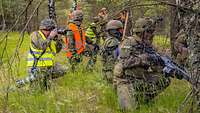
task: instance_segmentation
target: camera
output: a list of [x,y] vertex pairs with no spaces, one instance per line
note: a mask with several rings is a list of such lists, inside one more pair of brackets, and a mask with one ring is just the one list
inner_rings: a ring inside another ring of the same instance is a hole
[[57,28],[57,33],[62,35],[66,35],[67,31],[70,31],[68,29],[64,28]]

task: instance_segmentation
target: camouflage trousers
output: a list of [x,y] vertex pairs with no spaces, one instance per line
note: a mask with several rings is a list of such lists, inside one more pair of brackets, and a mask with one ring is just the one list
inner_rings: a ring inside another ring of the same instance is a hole
[[148,103],[152,101],[152,99],[160,93],[169,86],[170,82],[170,80],[171,79],[162,77],[163,78],[156,79],[158,80],[153,80],[147,81],[143,79],[129,78],[114,78],[115,86],[115,87],[117,91],[118,99],[120,106],[122,110],[133,110],[137,108],[142,104]]
[[71,66],[71,70],[74,72],[75,72],[77,67],[80,62],[81,64],[81,62],[83,58],[82,57],[84,56],[80,55],[76,55],[78,56],[71,56],[73,57],[69,58],[69,62]]
[[86,70],[93,70],[97,60],[97,56],[99,49],[99,47],[95,47],[95,46],[91,44],[87,44],[86,47],[86,51],[85,49],[84,55],[89,58],[86,68],[88,69]]
[[[31,82],[29,83],[31,83],[31,87],[40,86],[41,89],[48,89],[50,87],[49,80],[55,79],[61,77],[65,75],[67,71],[67,67],[65,67],[58,63],[57,62],[54,66],[50,67],[37,67],[35,71],[33,72],[34,71],[30,68],[28,68],[28,72],[29,76],[28,77],[24,79],[25,83]],[[37,81],[39,82],[34,82]]]
[[102,61],[103,65],[102,71],[103,73],[103,78],[109,82],[110,83],[114,82],[113,81],[114,72],[113,74],[113,72],[116,60],[116,59],[113,58],[115,57],[105,57],[105,60],[104,57]]
[[93,54],[92,56],[89,56],[89,58],[86,68],[89,70],[93,70],[97,60],[97,54]]
[[102,70],[103,72],[103,79],[104,79],[110,83],[112,83],[113,79],[114,74],[113,76],[113,70],[108,70],[104,69]]

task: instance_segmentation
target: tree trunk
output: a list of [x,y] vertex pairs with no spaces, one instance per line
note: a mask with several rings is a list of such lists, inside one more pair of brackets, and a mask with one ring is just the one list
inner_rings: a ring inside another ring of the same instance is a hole
[[52,19],[57,22],[56,17],[55,4],[55,0],[48,0],[48,4],[49,12],[49,18]]
[[[133,15],[132,17],[132,10],[130,6],[127,10],[129,13],[129,17],[128,15],[129,19],[128,17],[128,22],[126,30],[126,34],[124,35],[128,36],[132,36],[133,33],[132,32],[133,28],[132,30],[133,25],[132,27],[133,23],[132,22]],[[131,1],[132,0],[128,0],[129,4]]]
[[[179,21],[178,23],[179,20],[177,14],[178,16],[178,11],[176,7],[172,7],[169,9],[171,9],[170,13],[171,11],[171,17],[170,32],[170,37],[171,49],[172,53],[171,51],[172,55],[171,56],[175,57],[177,55],[175,50],[174,47],[174,43],[176,39],[176,37],[175,37],[177,33],[178,33],[180,29],[179,28],[179,23],[178,25]],[[172,2],[170,3],[176,4],[176,1],[174,0],[169,0]]]
[[39,9],[38,7],[36,14],[36,27],[35,25],[36,28],[34,29],[38,29],[39,27]]
[[2,31],[4,31],[6,27],[6,24],[4,12],[3,1],[4,0],[1,0],[1,5],[2,11],[1,9],[2,21]]
[[[192,39],[188,40],[190,41],[189,45],[190,51],[190,57],[189,57],[191,68],[192,79],[194,84],[193,85],[193,89],[196,89],[193,92],[194,95],[195,93],[193,100],[194,100],[194,104],[193,108],[197,108],[196,111],[200,112],[200,91],[199,93],[200,89],[200,50],[199,52],[200,48],[200,39],[199,37],[200,35],[196,33],[200,33],[199,29],[199,25],[196,29],[195,26],[191,33]],[[198,20],[195,21],[195,22],[196,23]]]
[[[192,106],[190,110],[190,113],[199,113],[200,111],[200,75],[200,45],[200,37],[199,32],[200,34],[199,19],[199,14],[196,13],[196,14],[189,11],[187,11],[182,17],[186,21],[181,21],[181,25],[184,25],[185,32],[187,33],[188,38],[189,54],[189,63],[191,74],[193,89]],[[181,4],[183,6],[187,7],[191,7],[191,9],[197,10],[200,5],[200,3],[194,5],[193,2],[194,4],[196,0],[192,0],[188,1],[189,0],[183,0]]]

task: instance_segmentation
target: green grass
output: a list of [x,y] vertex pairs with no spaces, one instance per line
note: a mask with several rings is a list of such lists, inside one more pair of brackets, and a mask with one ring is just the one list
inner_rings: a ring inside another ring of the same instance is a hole
[[154,41],[153,44],[160,47],[159,48],[159,49],[163,49],[170,48],[170,39],[168,37],[160,35],[158,35],[154,37]]
[[[96,68],[94,72],[86,72],[85,66],[87,59],[85,58],[84,62],[80,65],[81,71],[76,73],[68,72],[64,77],[51,81],[51,89],[45,92],[41,92],[38,90],[34,90],[27,87],[9,93],[8,98],[8,104],[5,108],[5,100],[6,94],[0,90],[0,111],[2,111],[6,108],[7,112],[20,113],[120,113],[119,106],[117,101],[117,97],[111,85],[107,84],[102,78],[101,65],[100,61],[98,61]],[[177,109],[189,91],[191,86],[184,81],[176,80],[172,80],[172,84],[165,91],[155,98],[155,103],[151,105],[142,105],[140,109],[137,110],[133,113],[175,113]],[[0,87],[2,87],[8,84],[7,81],[11,81],[11,85],[15,82],[11,78],[13,77],[14,79],[19,78],[26,76],[26,58],[29,42],[29,36],[25,34],[24,41],[19,51],[20,60],[16,60],[12,66],[13,72],[14,75],[7,75],[10,70],[6,70],[7,63],[8,57],[12,56],[19,38],[18,33],[10,33],[8,40],[7,51],[8,53],[3,59],[4,64],[0,67],[0,72],[2,72],[3,76],[0,76],[0,81],[2,84]],[[169,40],[160,36],[153,41],[158,45],[162,45],[163,48],[169,48]],[[62,64],[68,66],[68,64],[63,52],[58,55],[57,61],[61,62]],[[162,40],[168,40],[166,42]],[[21,70],[18,73],[17,70]],[[0,55],[2,52],[1,48]],[[2,44],[0,46],[2,49]]]

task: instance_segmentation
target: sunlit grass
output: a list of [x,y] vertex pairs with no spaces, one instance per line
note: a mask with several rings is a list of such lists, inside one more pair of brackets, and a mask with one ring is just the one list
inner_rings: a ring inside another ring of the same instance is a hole
[[167,37],[162,35],[158,35],[154,37],[154,39],[153,44],[154,44],[160,47],[161,48],[170,48],[170,41],[169,37]]

